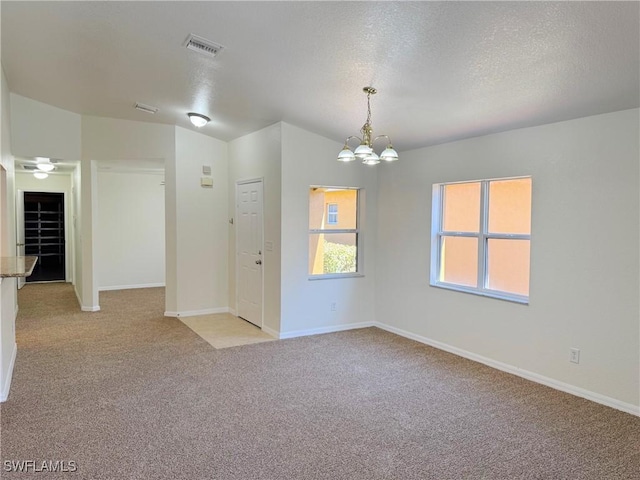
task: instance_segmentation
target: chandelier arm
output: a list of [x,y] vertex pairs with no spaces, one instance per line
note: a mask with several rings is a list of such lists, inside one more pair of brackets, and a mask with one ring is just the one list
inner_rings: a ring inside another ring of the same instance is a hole
[[353,136],[351,136],[347,137],[345,141],[345,146],[348,146],[348,142],[353,139],[356,139],[360,142],[358,143],[362,143],[362,139],[360,137],[351,135]]
[[389,146],[390,144],[391,146],[391,141],[389,136],[387,135],[382,134],[377,136],[376,136],[372,143],[372,144],[380,138],[386,138]]

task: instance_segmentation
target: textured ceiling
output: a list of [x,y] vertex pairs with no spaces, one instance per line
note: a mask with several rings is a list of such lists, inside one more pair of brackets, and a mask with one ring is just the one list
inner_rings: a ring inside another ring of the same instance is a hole
[[[1,1],[2,64],[12,92],[82,114],[189,126],[186,111],[200,111],[213,119],[201,132],[226,141],[282,120],[339,141],[358,132],[366,117],[366,98],[361,87],[371,84],[379,90],[372,100],[374,134],[388,133],[399,151],[478,135],[630,108],[640,106],[639,2],[15,2]],[[226,46],[214,60],[185,49],[183,43],[190,32]],[[137,101],[160,108],[154,116],[133,109]]]

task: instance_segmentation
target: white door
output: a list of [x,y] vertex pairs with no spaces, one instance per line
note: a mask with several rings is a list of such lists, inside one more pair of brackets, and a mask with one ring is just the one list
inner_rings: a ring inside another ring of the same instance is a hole
[[[25,256],[25,235],[24,212],[24,193],[22,190],[18,190],[16,205],[16,236],[17,240],[16,251],[16,256]],[[25,285],[26,279],[25,277],[18,277],[18,289],[21,289]]]
[[262,328],[263,281],[262,268],[263,234],[263,185],[261,180],[248,183],[238,183],[236,191],[237,197],[237,228],[236,232],[237,258],[237,282],[238,316]]

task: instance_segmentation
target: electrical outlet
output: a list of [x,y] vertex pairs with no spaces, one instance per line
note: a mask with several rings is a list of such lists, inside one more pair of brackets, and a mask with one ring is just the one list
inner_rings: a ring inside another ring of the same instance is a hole
[[330,309],[332,312],[336,312],[337,310],[337,306],[336,302],[332,302],[330,305]]
[[580,350],[576,348],[571,348],[570,351],[570,362],[574,363],[579,364],[580,360]]

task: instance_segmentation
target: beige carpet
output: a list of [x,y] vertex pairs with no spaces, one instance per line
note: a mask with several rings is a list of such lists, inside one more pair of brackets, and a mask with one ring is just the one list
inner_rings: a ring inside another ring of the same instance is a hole
[[163,317],[163,310],[145,291],[107,292],[101,296],[102,312],[80,313],[73,291],[66,285],[27,285],[19,294],[20,312],[17,324],[18,353],[9,400],[0,406],[1,463],[24,460],[76,461],[77,473],[2,473],[2,478],[214,480],[521,480],[637,480],[640,469],[640,418],[551,389],[374,328],[270,342],[216,350],[177,319]]
[[269,335],[254,325],[242,319],[227,313],[197,316],[180,318],[181,321],[216,349],[226,348],[275,340],[275,338]]

